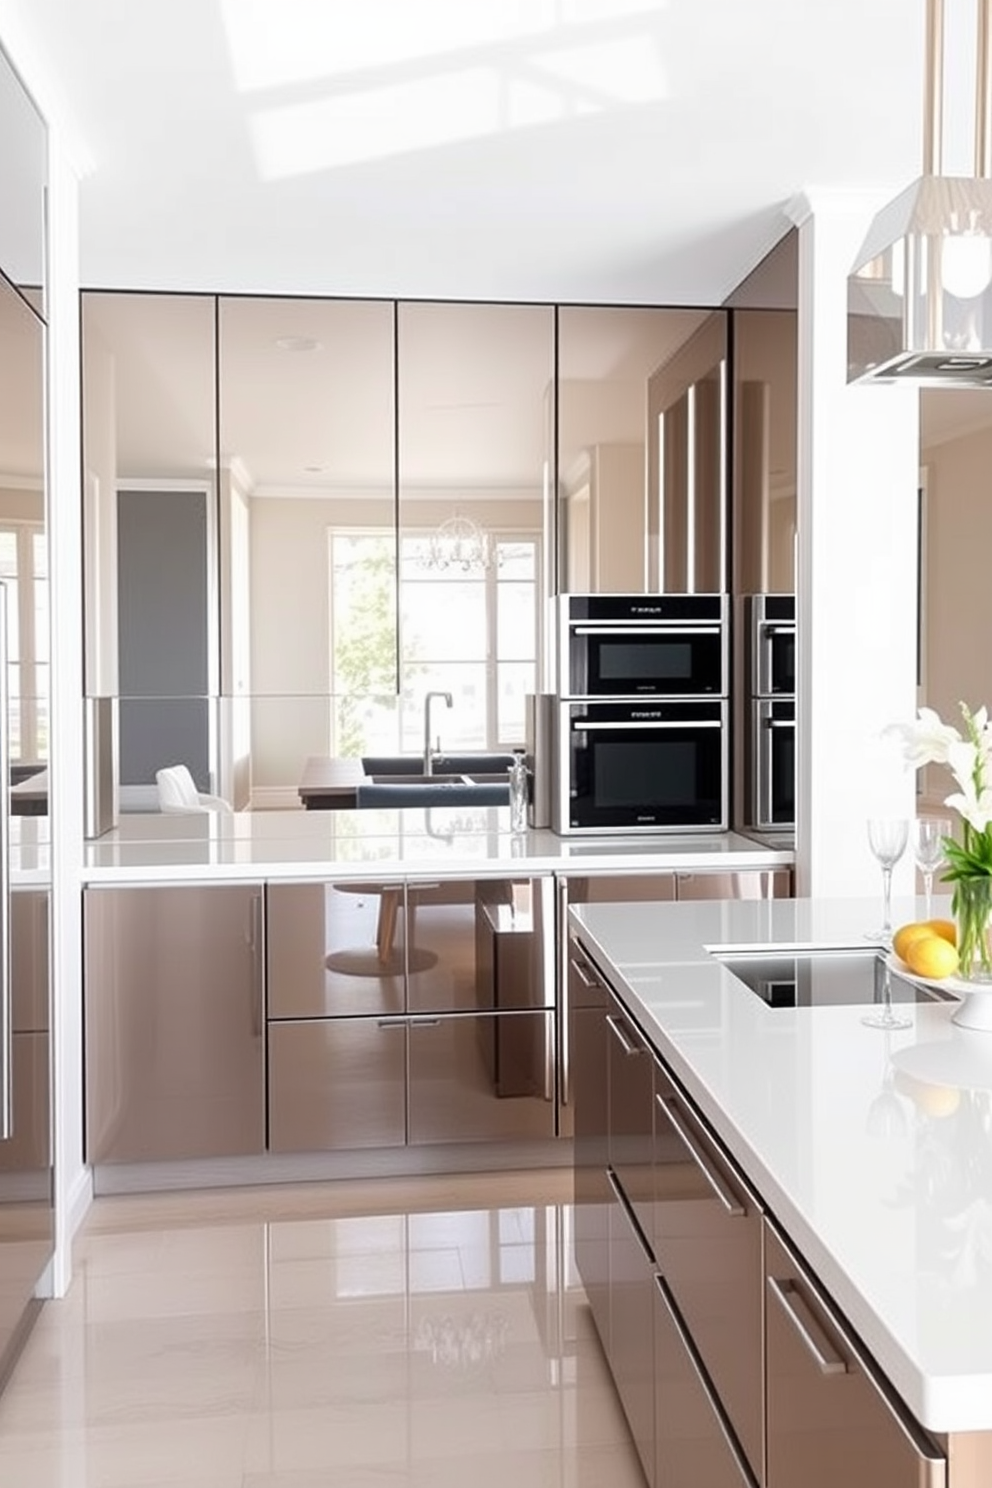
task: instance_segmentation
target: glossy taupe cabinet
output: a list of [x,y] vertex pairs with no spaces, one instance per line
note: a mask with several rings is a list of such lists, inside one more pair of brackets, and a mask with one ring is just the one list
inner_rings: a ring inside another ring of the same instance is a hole
[[176,1160],[260,1154],[265,1148],[263,901],[261,885],[89,887],[84,901],[86,1111],[86,1156],[91,1164]]
[[831,1488],[840,1481],[872,1488],[944,1488],[948,1463],[939,1449],[901,1407],[798,1256],[771,1223],[765,1223],[765,1299],[767,1342],[767,1488]]
[[267,895],[269,1146],[275,1152],[342,1151],[462,1142],[523,1140],[554,1136],[554,1014],[546,927],[551,896],[547,879],[472,879],[269,884]]

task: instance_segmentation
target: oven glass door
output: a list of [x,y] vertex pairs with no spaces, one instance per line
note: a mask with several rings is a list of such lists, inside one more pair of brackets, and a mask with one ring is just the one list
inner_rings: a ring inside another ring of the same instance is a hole
[[727,828],[727,759],[726,703],[693,704],[667,704],[654,709],[620,705],[568,705],[567,820],[570,831]]
[[762,629],[760,648],[760,666],[758,691],[765,696],[772,695],[793,696],[796,689],[796,634],[794,626],[767,624]]
[[666,628],[594,624],[576,624],[570,630],[570,697],[696,696],[703,695],[723,696],[727,691],[725,632],[721,626],[691,625]]
[[795,708],[793,703],[760,702],[755,704],[755,743],[757,816],[755,826],[761,828],[790,827],[795,823]]

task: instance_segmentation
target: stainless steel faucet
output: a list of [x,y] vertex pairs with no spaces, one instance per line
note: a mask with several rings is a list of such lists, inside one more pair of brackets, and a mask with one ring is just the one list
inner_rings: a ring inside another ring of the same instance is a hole
[[431,700],[435,698],[442,698],[449,709],[453,706],[452,693],[445,691],[428,691],[425,696],[424,703],[424,746],[423,769],[425,775],[431,775],[433,758],[430,739]]

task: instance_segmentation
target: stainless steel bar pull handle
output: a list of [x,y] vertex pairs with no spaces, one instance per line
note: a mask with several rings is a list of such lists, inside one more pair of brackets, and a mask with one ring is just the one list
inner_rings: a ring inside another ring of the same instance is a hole
[[762,726],[767,729],[784,729],[795,730],[795,724],[794,720],[785,720],[765,719]]
[[10,865],[10,766],[8,668],[8,585],[0,581],[0,911],[0,1140],[8,1140],[13,1136],[12,1023]]
[[743,1217],[746,1213],[745,1207],[728,1188],[719,1175],[715,1173],[699,1148],[678,1107],[674,1098],[657,1095],[656,1100],[691,1156],[696,1166],[717,1199],[730,1217]]
[[787,1281],[783,1282],[774,1277],[767,1277],[767,1283],[770,1292],[782,1309],[823,1375],[847,1374],[848,1370],[847,1362],[833,1346],[794,1283]]
[[570,959],[570,966],[579,980],[585,987],[590,989],[602,986],[601,982],[587,970],[585,964],[573,956]]
[[608,637],[621,636],[644,636],[646,632],[663,639],[668,631],[679,638],[687,635],[694,636],[719,636],[721,628],[719,622],[708,625],[703,624],[687,625],[677,622],[659,622],[657,619],[623,625],[596,624],[590,625],[576,625],[571,628],[576,636],[603,636]]
[[621,1024],[613,1016],[608,1016],[606,1021],[627,1057],[636,1057],[645,1051],[631,1042]]

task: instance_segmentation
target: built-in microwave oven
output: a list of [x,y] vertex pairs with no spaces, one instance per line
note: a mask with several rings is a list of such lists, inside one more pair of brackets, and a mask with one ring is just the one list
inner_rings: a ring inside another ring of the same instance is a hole
[[726,595],[566,595],[559,596],[559,696],[573,698],[725,696],[729,691],[727,604]]
[[557,775],[552,804],[552,826],[559,834],[723,830],[728,828],[728,700],[664,700],[564,700],[557,703],[556,736]]
[[790,594],[757,594],[750,597],[751,672],[749,689],[752,696],[794,696],[796,689],[796,635],[795,596]]
[[782,830],[792,828],[795,823],[795,699],[753,698],[751,702],[750,743],[750,786],[751,796],[749,822],[753,827],[763,830]]

